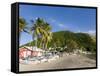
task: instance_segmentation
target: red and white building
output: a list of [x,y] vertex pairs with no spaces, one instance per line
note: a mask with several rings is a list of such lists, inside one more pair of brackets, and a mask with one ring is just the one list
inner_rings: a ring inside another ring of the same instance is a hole
[[[23,59],[27,57],[28,57],[41,56],[43,54],[43,50],[35,47],[31,48],[33,47],[22,47],[20,48],[19,49],[19,59]],[[33,50],[32,51],[32,49],[33,49]]]

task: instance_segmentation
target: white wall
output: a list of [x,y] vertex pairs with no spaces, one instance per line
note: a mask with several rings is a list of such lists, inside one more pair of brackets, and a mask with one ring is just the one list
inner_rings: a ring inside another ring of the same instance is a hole
[[[11,28],[10,30],[11,24],[11,9],[10,4],[17,1],[35,2],[46,3],[58,4],[73,5],[78,5],[85,6],[83,5],[90,6],[97,6],[99,10],[98,13],[99,13],[98,17],[98,21],[100,21],[100,0],[1,0],[0,3],[0,76],[16,76],[16,74],[10,72],[10,54],[11,56],[10,44],[11,40],[10,39],[10,34],[11,36],[10,32]],[[70,71],[54,72],[48,72],[38,73],[22,74],[18,76],[48,76],[46,75],[51,76],[55,75],[58,76],[98,76],[99,74],[100,69],[99,69],[83,70]],[[98,58],[100,58],[100,53],[98,50]],[[99,29],[100,22],[98,22],[98,27]],[[98,39],[100,38],[100,34],[99,33]],[[98,63],[100,63],[100,61],[99,59],[98,62]],[[100,30],[97,31],[100,32]],[[100,50],[100,49],[98,46],[99,50]],[[99,66],[100,67],[100,64],[99,65]],[[98,41],[99,43],[99,40]]]

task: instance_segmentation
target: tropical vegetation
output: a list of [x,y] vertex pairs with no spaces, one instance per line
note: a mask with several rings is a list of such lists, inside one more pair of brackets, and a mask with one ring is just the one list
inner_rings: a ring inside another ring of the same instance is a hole
[[[34,40],[26,44],[22,45],[23,46],[38,46],[36,47],[41,48],[47,50],[50,48],[54,48],[58,51],[65,51],[63,52],[67,51],[66,52],[70,51],[71,52],[75,51],[75,49],[80,49],[91,52],[96,53],[96,38],[92,36],[87,33],[80,33],[82,32],[78,33],[75,33],[68,30],[67,31],[63,31],[51,32],[52,30],[52,28],[50,24],[45,21],[41,18],[37,18],[36,20],[31,20],[32,26],[29,30],[31,32],[29,33],[32,37],[33,39]],[[19,33],[23,31],[25,31],[26,26],[26,22],[25,20],[21,18],[19,21],[19,27],[20,25],[19,29]],[[62,50],[56,47],[60,47],[64,49]]]

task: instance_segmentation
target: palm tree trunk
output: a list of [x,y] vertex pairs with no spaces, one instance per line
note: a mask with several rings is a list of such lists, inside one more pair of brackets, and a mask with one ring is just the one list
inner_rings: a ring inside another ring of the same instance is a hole
[[39,47],[42,48],[44,47],[42,47],[43,41],[43,37],[40,42],[40,43]]
[[40,49],[42,45],[42,41],[41,39],[39,46]]
[[[32,39],[34,42],[34,37],[32,33]],[[35,45],[32,45],[32,52],[33,50],[33,46]],[[32,41],[32,43],[33,43],[33,42]]]
[[45,42],[44,39],[42,45],[43,49],[45,49]]
[[35,36],[36,40],[35,38],[35,50],[37,50],[37,36]]
[[48,41],[49,40],[46,40],[45,49],[47,49]]

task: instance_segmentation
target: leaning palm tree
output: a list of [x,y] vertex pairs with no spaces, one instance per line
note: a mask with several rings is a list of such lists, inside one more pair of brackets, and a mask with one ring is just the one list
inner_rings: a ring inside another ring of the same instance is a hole
[[51,29],[52,29],[50,25],[47,23],[46,24],[45,22],[44,29],[46,32],[44,38],[45,45],[45,49],[47,49],[48,43],[50,42],[52,38],[52,34]]
[[[52,33],[50,32],[51,30],[51,28],[49,24],[42,19],[41,18],[37,18],[35,22],[33,20],[32,23],[31,31],[33,42],[35,39],[35,45],[37,48],[37,39],[41,38],[39,39],[41,39],[39,47],[44,49],[47,48],[48,42],[50,42],[51,38],[52,34],[51,36]],[[41,46],[42,43],[43,46]]]
[[39,47],[43,49],[45,49],[45,45],[47,36],[47,32],[43,29],[41,32],[41,39]]
[[42,28],[43,22],[43,20],[39,18],[38,17],[34,23],[33,19],[31,22],[32,22],[31,33],[33,41],[35,40],[35,46],[37,49],[37,41],[38,37],[42,34],[43,30]]
[[[19,17],[19,40],[22,32],[27,32],[28,34],[28,31],[26,31],[27,27],[26,26],[27,24],[25,19],[21,17]],[[29,59],[26,59],[26,63],[27,61]],[[25,58],[28,58],[28,54],[27,57]]]
[[27,27],[26,26],[27,24],[25,19],[21,17],[19,17],[19,38],[21,34],[21,32],[27,32],[26,29]]
[[46,44],[46,48],[45,46],[46,49],[48,47],[48,43],[51,42],[52,38],[52,32],[48,32]]

